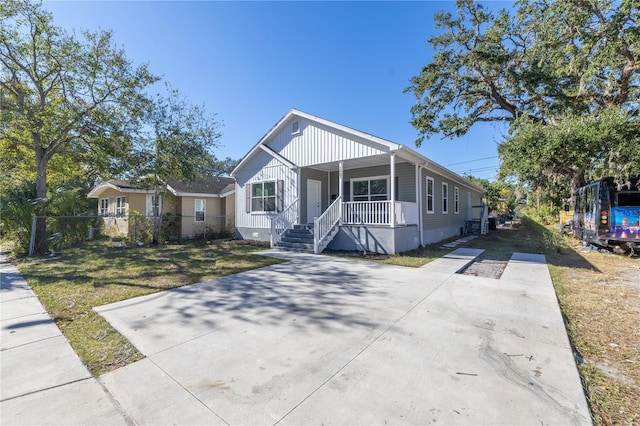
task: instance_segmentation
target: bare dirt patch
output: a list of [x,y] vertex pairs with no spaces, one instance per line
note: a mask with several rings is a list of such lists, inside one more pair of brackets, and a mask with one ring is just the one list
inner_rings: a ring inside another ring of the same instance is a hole
[[478,259],[459,272],[461,274],[481,277],[499,279],[501,276],[508,262],[504,261],[489,259]]

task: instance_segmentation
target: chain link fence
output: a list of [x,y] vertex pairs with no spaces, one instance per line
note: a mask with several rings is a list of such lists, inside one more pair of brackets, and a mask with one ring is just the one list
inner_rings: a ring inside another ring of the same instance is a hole
[[32,222],[29,246],[29,256],[39,253],[55,253],[65,248],[80,245],[87,241],[99,239],[111,239],[114,246],[119,247],[157,243],[178,243],[195,240],[210,241],[218,239],[233,237],[235,230],[234,216],[185,216],[173,214],[166,214],[156,217],[132,214],[124,216],[34,216]]

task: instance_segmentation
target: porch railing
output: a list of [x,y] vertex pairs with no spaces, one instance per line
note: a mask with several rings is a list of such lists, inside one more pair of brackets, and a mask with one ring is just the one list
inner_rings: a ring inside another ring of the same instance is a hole
[[270,246],[273,248],[281,239],[286,230],[293,228],[294,225],[298,223],[299,217],[299,211],[298,207],[299,201],[297,197],[293,202],[280,213],[273,217],[271,219]]
[[343,224],[385,225],[391,225],[391,208],[394,208],[395,223],[392,225],[409,225],[418,223],[418,214],[417,203],[398,201],[365,201],[343,202]]
[[342,200],[343,199],[339,196],[325,211],[320,217],[314,219],[314,253],[319,254],[328,244],[332,233],[340,221],[340,211]]

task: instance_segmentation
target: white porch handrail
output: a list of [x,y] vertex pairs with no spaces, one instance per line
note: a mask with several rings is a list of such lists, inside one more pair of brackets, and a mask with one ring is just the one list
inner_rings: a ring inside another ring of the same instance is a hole
[[288,229],[292,229],[294,225],[298,223],[299,214],[298,203],[299,199],[297,197],[293,202],[280,213],[275,216],[271,217],[270,247],[273,248],[281,240],[282,236]]
[[355,201],[342,203],[343,205],[343,224],[385,225],[390,225],[390,211],[392,202],[387,200],[388,201]]
[[[396,201],[385,200],[383,201],[361,201],[343,202],[343,224],[360,225],[418,225],[418,204],[414,202]],[[392,216],[396,223],[391,224]],[[391,209],[394,209],[394,215],[391,215]]]
[[314,253],[319,254],[325,246],[324,245],[327,239],[334,229],[340,222],[341,212],[342,197],[338,196],[319,218],[314,218]]

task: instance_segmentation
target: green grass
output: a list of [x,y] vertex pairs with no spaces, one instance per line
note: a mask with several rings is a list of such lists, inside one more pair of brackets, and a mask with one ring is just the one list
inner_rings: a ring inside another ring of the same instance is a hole
[[19,261],[18,267],[49,313],[92,374],[99,375],[138,360],[143,357],[131,344],[92,309],[94,307],[197,282],[216,278],[282,262],[282,260],[251,254],[266,246],[232,241],[209,245],[185,244],[117,249],[112,247],[109,240],[89,242],[80,247],[65,250],[61,255],[55,258],[27,258]]

